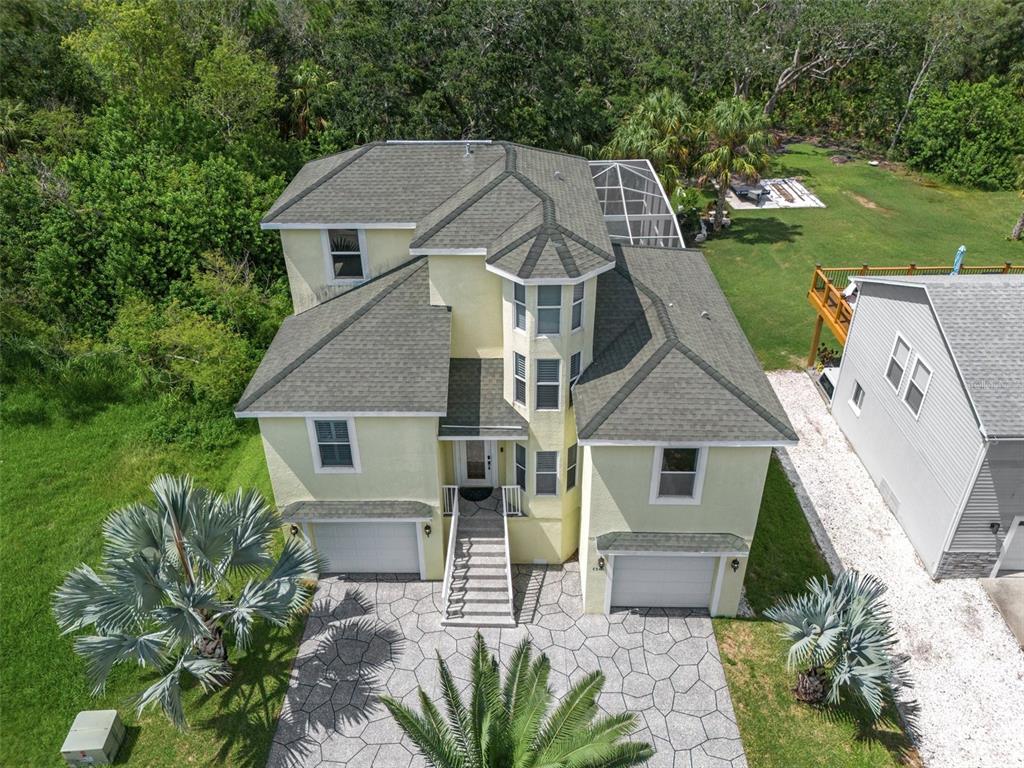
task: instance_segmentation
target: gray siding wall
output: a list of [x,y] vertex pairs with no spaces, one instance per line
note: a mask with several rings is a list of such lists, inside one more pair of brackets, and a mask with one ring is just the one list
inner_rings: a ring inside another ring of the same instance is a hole
[[[984,444],[968,401],[923,290],[918,288],[865,284],[859,297],[852,327],[844,352],[841,372],[832,407],[833,415],[910,538],[930,574],[935,574],[954,520],[973,481]],[[902,399],[918,356],[932,369],[932,378],[917,419]],[[884,375],[897,333],[911,346],[911,355],[898,393]],[[861,414],[857,415],[848,403],[858,381],[866,393]]]
[[[1024,514],[1024,442],[1003,442],[990,445],[960,519],[949,548],[953,552],[998,552],[1014,518]],[[990,525],[999,522],[999,532],[993,536]]]

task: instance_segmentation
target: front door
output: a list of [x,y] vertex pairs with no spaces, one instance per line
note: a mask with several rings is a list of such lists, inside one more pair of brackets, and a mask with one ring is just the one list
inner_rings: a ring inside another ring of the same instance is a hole
[[456,442],[459,467],[459,486],[493,487],[496,467],[495,456],[495,443],[491,441],[468,440]]

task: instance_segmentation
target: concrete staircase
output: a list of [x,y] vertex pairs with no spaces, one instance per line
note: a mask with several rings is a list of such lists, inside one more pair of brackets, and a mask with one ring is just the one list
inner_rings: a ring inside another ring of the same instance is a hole
[[480,508],[474,514],[464,515],[459,518],[451,578],[442,626],[496,627],[512,627],[516,625],[510,607],[508,587],[509,564],[506,558],[505,525],[500,513]]

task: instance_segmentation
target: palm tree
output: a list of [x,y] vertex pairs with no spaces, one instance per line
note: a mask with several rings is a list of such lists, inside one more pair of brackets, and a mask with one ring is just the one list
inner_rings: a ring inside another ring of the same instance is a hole
[[791,642],[787,662],[791,669],[800,669],[795,691],[799,699],[813,703],[839,704],[845,689],[866,704],[875,718],[879,718],[887,701],[892,701],[894,687],[908,685],[902,661],[892,656],[896,641],[888,608],[882,599],[887,587],[874,576],[847,569],[829,583],[827,579],[810,579],[807,583],[807,593],[782,599],[766,612],[767,616],[781,625],[782,634]]
[[418,714],[393,698],[383,697],[384,704],[431,764],[437,768],[531,768],[539,765],[554,768],[615,768],[640,764],[654,755],[650,744],[621,740],[634,730],[635,716],[629,712],[597,719],[596,698],[604,682],[603,674],[595,671],[575,684],[562,698],[556,710],[545,718],[553,699],[547,684],[550,666],[545,654],[532,660],[529,640],[524,640],[513,652],[503,686],[501,682],[498,662],[489,652],[478,632],[472,660],[472,690],[469,704],[464,703],[448,667],[438,654],[441,688],[447,711],[445,718],[423,690],[418,691],[422,712]]
[[667,195],[671,196],[688,172],[691,160],[691,151],[695,132],[687,105],[679,94],[665,88],[647,95],[617,127],[603,153],[606,158],[623,157],[641,157],[649,159],[661,178]]
[[772,143],[772,138],[768,130],[768,120],[757,105],[741,97],[732,97],[719,100],[707,114],[705,130],[708,149],[697,161],[696,166],[703,175],[704,180],[713,180],[718,186],[714,225],[714,231],[720,230],[724,216],[725,200],[731,177],[737,174],[752,181],[757,180],[770,163],[769,149]]
[[[84,658],[94,696],[102,691],[112,667],[129,660],[158,671],[160,678],[134,698],[140,712],[149,705],[159,705],[179,729],[186,725],[181,698],[182,677],[190,674],[208,691],[226,684],[231,674],[224,630],[231,631],[238,646],[244,648],[251,638],[254,622],[259,617],[283,627],[306,602],[309,592],[306,579],[319,571],[319,558],[302,538],[288,537],[276,562],[269,550],[282,521],[257,491],[238,492],[229,498],[195,487],[191,478],[161,475],[150,485],[156,502],[151,506],[137,502],[114,512],[102,525],[105,544],[100,573],[83,563],[73,570],[54,594],[54,615],[64,635],[90,627],[92,634],[77,637],[74,650]],[[249,577],[238,590],[239,577]]]

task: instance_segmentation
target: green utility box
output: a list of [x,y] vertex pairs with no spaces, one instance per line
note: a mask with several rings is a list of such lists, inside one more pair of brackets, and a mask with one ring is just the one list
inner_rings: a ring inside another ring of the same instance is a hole
[[125,735],[125,728],[116,710],[81,711],[76,717],[62,747],[62,754],[68,765],[74,766],[97,765],[108,765],[114,761]]

